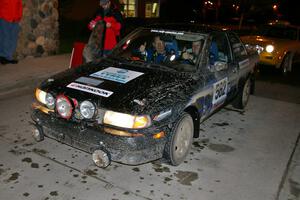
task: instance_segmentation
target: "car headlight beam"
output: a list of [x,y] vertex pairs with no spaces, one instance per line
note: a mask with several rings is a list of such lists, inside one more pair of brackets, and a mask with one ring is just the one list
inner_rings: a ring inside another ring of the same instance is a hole
[[83,101],[80,105],[80,112],[83,117],[87,119],[90,119],[94,117],[96,108],[94,104],[91,102],[87,100],[85,101]]
[[106,111],[103,121],[105,125],[106,124],[124,128],[135,129],[139,129],[149,127],[151,123],[151,120],[149,116],[145,115],[139,116],[135,116],[123,113],[116,112],[110,111]]
[[268,53],[272,53],[274,50],[274,46],[272,45],[268,45],[266,46],[266,50]]

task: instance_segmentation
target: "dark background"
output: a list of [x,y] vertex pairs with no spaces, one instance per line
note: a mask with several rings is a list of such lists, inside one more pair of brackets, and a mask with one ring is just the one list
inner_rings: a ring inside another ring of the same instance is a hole
[[[210,0],[214,3],[212,7],[205,4],[205,0],[189,0],[185,1],[181,0],[160,0],[160,18],[125,18],[125,35],[137,27],[146,24],[160,22],[182,22],[193,21],[197,23],[219,24],[234,25],[238,26],[242,21],[242,27],[252,27],[263,24],[275,19],[286,20],[293,24],[300,25],[300,11],[296,10],[298,9],[297,1],[287,0]],[[98,0],[61,0],[59,5],[60,21],[60,53],[67,53],[71,52],[73,43],[77,41],[87,42],[90,33],[87,27],[88,22],[92,19],[96,12],[98,7]],[[273,5],[277,5],[277,9],[273,9]],[[233,7],[233,5],[239,5],[239,8]],[[241,21],[241,16],[243,16],[243,20]]]

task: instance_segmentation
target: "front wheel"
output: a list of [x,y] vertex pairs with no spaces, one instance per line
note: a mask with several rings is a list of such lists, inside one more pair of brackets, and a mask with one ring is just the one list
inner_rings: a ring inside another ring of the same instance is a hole
[[172,131],[165,146],[164,155],[164,156],[170,164],[176,166],[183,162],[190,150],[193,138],[194,128],[193,120],[191,116],[187,113],[184,113],[176,122]]
[[250,78],[247,78],[243,85],[239,89],[238,94],[236,98],[232,103],[233,107],[240,109],[244,109],[246,106],[249,100],[250,95],[251,91],[251,83]]

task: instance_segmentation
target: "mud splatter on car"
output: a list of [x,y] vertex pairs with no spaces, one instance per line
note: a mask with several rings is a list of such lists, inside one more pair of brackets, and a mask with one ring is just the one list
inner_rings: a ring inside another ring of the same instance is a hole
[[60,73],[49,78],[40,84],[35,92],[36,101],[32,103],[33,137],[38,141],[44,140],[44,135],[92,154],[92,158],[95,164],[100,167],[106,167],[113,161],[132,165],[136,165],[163,158],[172,165],[178,165],[184,161],[189,152],[194,138],[199,136],[200,123],[231,101],[235,108],[244,108],[248,101],[250,93],[254,91],[254,68],[259,56],[255,53],[249,54],[237,35],[229,31],[220,30],[193,24],[166,24],[138,28],[121,41],[109,56]]

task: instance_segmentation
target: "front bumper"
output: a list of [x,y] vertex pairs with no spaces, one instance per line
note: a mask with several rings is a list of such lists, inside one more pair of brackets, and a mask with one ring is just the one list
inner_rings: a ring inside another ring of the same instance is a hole
[[[166,138],[155,139],[148,133],[143,133],[143,136],[135,137],[125,137],[112,135],[105,132],[103,126],[99,125],[98,127],[84,126],[83,124],[69,121],[53,117],[38,110],[33,109],[31,116],[36,125],[40,126],[45,136],[56,140],[92,154],[95,150],[100,149],[108,153],[111,160],[113,161],[131,165],[136,165],[162,158],[165,142],[166,144]],[[148,132],[155,132],[155,130],[148,130]],[[168,131],[167,129],[162,131]]]

